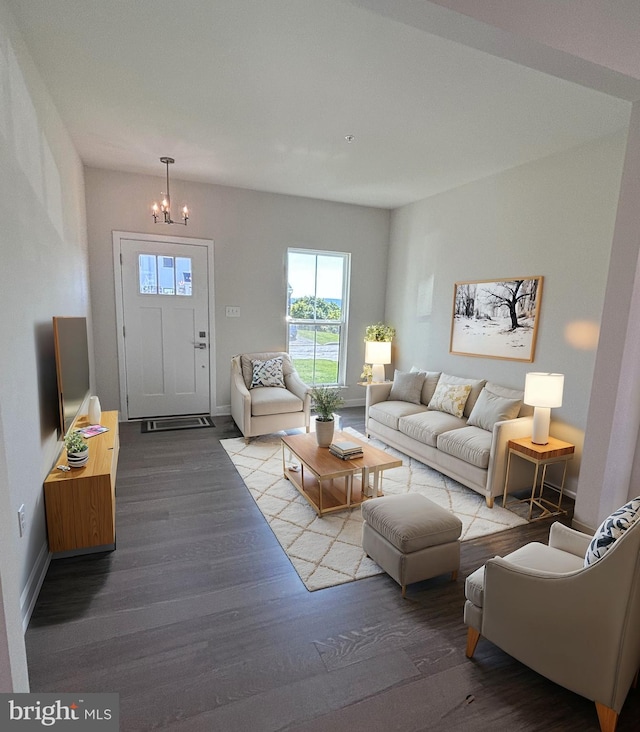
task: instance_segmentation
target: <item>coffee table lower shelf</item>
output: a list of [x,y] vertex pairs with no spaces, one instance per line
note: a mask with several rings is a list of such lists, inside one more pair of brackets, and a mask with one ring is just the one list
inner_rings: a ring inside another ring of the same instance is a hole
[[[350,474],[338,477],[320,479],[312,473],[310,469],[301,464],[297,471],[286,467],[283,474],[296,488],[314,509],[319,516],[334,512],[352,508],[360,504],[372,496],[364,495],[361,475]],[[383,495],[380,491],[378,495]]]

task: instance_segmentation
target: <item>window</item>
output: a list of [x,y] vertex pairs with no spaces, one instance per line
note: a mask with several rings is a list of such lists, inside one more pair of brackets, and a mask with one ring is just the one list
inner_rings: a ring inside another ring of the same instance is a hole
[[336,385],[343,384],[346,367],[346,331],[349,285],[350,255],[346,253],[293,249],[289,249],[287,260],[287,291],[288,351],[301,378],[308,384]]
[[172,257],[157,255],[139,254],[139,290],[140,294],[192,296],[191,274],[191,257]]

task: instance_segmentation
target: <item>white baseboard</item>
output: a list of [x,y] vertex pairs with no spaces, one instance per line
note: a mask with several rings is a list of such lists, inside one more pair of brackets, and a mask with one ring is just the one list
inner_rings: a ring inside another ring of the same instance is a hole
[[45,541],[41,548],[30,574],[26,585],[21,594],[20,601],[20,607],[22,620],[23,632],[26,632],[33,611],[41,588],[45,578],[52,556],[49,551],[47,542]]

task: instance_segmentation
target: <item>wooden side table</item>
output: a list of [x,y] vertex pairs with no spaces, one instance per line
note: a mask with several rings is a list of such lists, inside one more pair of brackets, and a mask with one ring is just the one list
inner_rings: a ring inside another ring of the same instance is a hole
[[[564,512],[561,506],[566,476],[568,461],[574,457],[575,445],[549,436],[549,442],[544,445],[534,444],[529,437],[508,441],[508,455],[503,496],[503,507],[507,507],[508,487],[512,455],[533,463],[535,467],[531,496],[523,501],[529,503],[528,520],[532,520],[533,507],[536,506],[543,511],[535,520],[559,514]],[[543,497],[547,466],[562,462],[564,466],[557,504]],[[542,469],[541,479],[538,483],[541,465]]]

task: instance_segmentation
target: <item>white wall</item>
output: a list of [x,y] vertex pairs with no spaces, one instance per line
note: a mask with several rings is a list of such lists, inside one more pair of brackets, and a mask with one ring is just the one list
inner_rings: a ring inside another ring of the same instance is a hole
[[[312,199],[188,182],[171,179],[172,198],[176,201],[187,201],[192,212],[188,226],[153,224],[150,214],[150,205],[164,187],[163,179],[91,168],[85,170],[96,363],[97,392],[104,409],[117,409],[119,397],[112,250],[112,230],[213,239],[214,243],[215,294],[216,304],[215,329],[217,411],[230,412],[230,358],[240,352],[284,349],[286,331],[284,318],[286,298],[285,261],[288,246],[351,252],[352,279],[347,381],[351,385],[345,393],[346,400],[364,400],[363,389],[357,385],[364,357],[364,326],[383,317],[390,213],[386,210],[334,203]],[[228,305],[240,306],[241,318],[225,318],[224,308]]]
[[[3,214],[0,248],[2,271],[0,338],[0,567],[12,681],[16,691],[28,688],[21,621],[29,614],[48,562],[42,483],[57,456],[55,371],[51,319],[53,315],[88,315],[89,301],[83,173],[82,165],[25,48],[4,1],[0,2],[0,198]],[[19,537],[17,511],[24,503],[27,527],[24,537]]]
[[[563,407],[553,411],[553,433],[578,444],[579,452],[584,438],[597,342],[592,342],[585,348],[574,347],[568,340],[567,329],[581,321],[600,326],[626,141],[626,130],[591,144],[528,164],[399,209],[393,213],[387,287],[386,320],[399,329],[394,351],[398,367],[405,369],[415,365],[456,374],[481,377],[522,389],[527,370],[562,372],[566,375]],[[535,360],[529,363],[451,355],[449,349],[454,281],[498,279],[542,274],[544,281]],[[568,487],[575,492],[579,459],[573,461]]]

